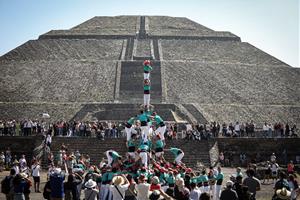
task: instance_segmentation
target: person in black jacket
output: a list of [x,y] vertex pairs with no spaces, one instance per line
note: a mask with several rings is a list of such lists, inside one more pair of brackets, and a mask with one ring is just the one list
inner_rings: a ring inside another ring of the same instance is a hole
[[79,200],[80,198],[80,191],[78,191],[78,189],[77,184],[78,186],[81,182],[82,184],[82,177],[75,173],[76,174],[70,174],[68,177],[67,183],[66,181],[64,184],[65,198],[65,200]]
[[226,187],[222,192],[220,198],[220,200],[238,200],[238,196],[236,192],[236,190],[235,192],[232,188],[233,186],[233,182],[231,181],[227,181],[226,186]]

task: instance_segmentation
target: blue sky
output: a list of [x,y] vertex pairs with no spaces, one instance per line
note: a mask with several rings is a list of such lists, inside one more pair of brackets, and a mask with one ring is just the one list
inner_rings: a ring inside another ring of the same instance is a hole
[[38,36],[53,29],[68,29],[85,21],[95,16],[136,15],[165,15],[177,17],[186,17],[212,29],[219,31],[229,31],[241,37],[242,41],[248,42],[294,67],[300,67],[299,62],[299,12],[300,6],[298,0],[179,0],[93,0],[0,0],[0,25],[1,29],[0,46],[0,55],[4,54],[29,40],[38,38]]

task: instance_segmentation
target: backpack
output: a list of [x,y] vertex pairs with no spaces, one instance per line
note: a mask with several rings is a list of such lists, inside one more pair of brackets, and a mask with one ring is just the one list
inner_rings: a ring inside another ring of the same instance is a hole
[[11,187],[10,189],[10,185],[11,177],[7,176],[6,176],[1,183],[1,192],[5,194],[9,194]]
[[44,199],[50,199],[50,196],[51,192],[47,191],[47,189],[51,189],[50,185],[50,181],[49,181],[45,184],[43,194]]

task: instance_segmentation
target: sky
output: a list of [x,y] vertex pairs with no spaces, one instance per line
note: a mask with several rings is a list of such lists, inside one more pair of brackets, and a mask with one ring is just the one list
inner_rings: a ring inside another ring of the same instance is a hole
[[37,39],[39,35],[43,34],[51,30],[64,29],[69,29],[95,16],[137,15],[164,15],[176,17],[186,17],[216,31],[228,31],[240,37],[243,42],[247,42],[290,65],[294,67],[300,67],[299,48],[299,13],[300,7],[299,0],[0,0],[0,56],[6,53],[29,40]]

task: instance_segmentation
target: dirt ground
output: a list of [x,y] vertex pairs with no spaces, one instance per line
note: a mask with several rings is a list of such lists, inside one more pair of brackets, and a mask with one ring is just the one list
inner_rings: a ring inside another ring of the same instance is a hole
[[[257,193],[257,200],[270,200],[273,194],[273,189],[274,183],[273,185],[272,181],[268,181],[270,182],[266,184],[262,184],[262,190]],[[225,176],[225,180],[223,183],[224,186],[226,182],[229,179],[230,175],[235,173],[235,168],[222,168],[223,172]],[[38,193],[32,192],[31,193],[30,196],[31,200],[42,200],[43,198],[42,193]],[[44,186],[46,182],[46,171],[43,171],[42,174],[41,178],[41,182],[40,191],[43,191]],[[9,171],[3,171],[5,172],[0,172],[0,180],[2,180],[5,176],[9,174]],[[5,198],[4,194],[2,193],[0,193],[0,200],[4,200]],[[298,182],[300,182],[300,179],[298,174]],[[31,192],[35,189],[31,188]],[[30,177],[30,178],[33,182],[32,177]],[[83,199],[83,195],[82,198],[80,199]]]

